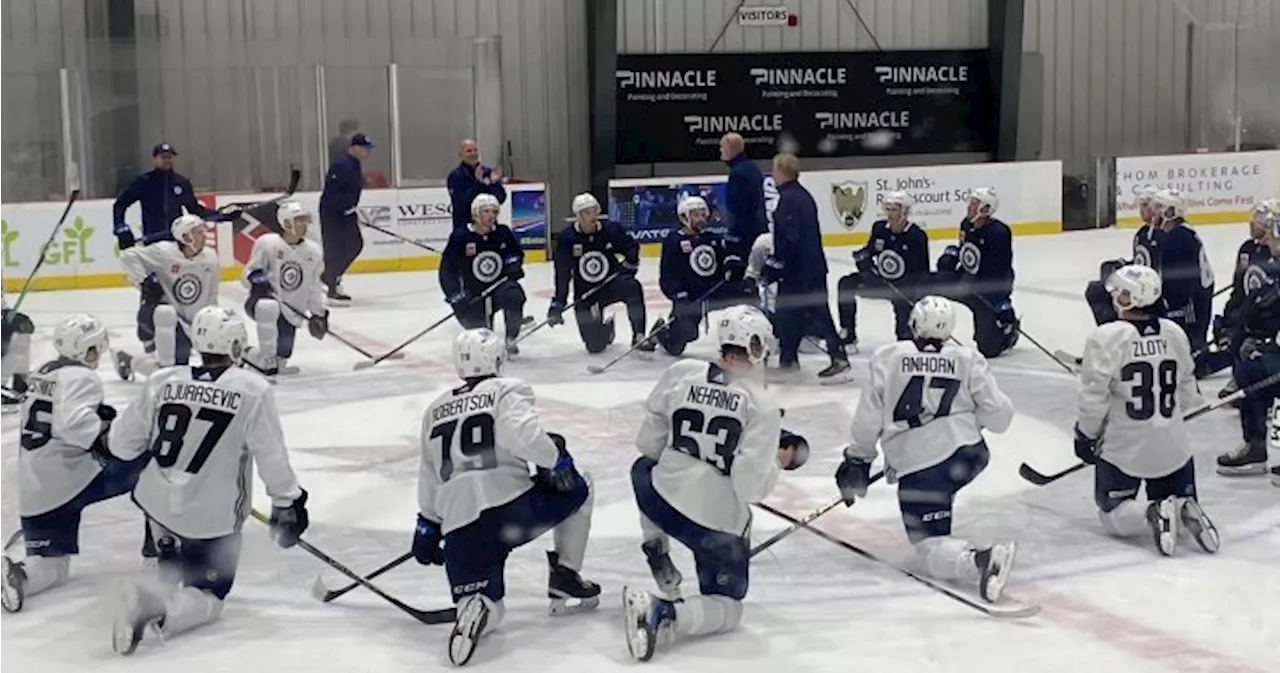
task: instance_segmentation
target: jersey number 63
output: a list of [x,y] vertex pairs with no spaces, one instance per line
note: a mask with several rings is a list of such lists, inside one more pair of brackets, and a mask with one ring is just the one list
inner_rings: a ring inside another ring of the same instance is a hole
[[681,408],[672,413],[672,447],[697,459],[703,460],[715,467],[723,474],[728,475],[732,468],[733,459],[738,447],[743,430],[742,424],[738,419],[727,416],[713,416],[708,420],[702,411],[689,408]]

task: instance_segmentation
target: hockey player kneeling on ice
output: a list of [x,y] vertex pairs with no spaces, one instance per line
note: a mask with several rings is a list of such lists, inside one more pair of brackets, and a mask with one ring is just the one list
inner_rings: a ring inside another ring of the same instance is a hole
[[[590,526],[594,490],[587,476],[576,469],[563,437],[545,432],[533,407],[534,393],[526,382],[501,375],[506,356],[502,340],[487,328],[463,331],[453,342],[453,360],[463,385],[441,394],[424,413],[420,442],[422,457],[419,475],[419,513],[412,546],[413,556],[423,565],[444,565],[458,613],[448,644],[449,659],[458,666],[468,663],[482,636],[498,626],[505,612],[505,563],[510,552],[552,529],[555,549],[548,552],[550,613],[554,616],[597,608],[601,587],[580,577]],[[535,477],[529,477],[529,463],[537,467]]]
[[938,579],[976,584],[982,598],[990,602],[997,601],[1008,579],[1017,546],[1012,542],[981,548],[951,535],[955,495],[988,466],[989,452],[981,431],[1006,432],[1015,414],[1010,399],[1001,391],[983,355],[970,347],[947,342],[955,329],[955,305],[948,299],[928,295],[916,303],[908,320],[914,339],[881,346],[870,358],[870,378],[860,399],[852,423],[851,442],[835,475],[837,486],[848,505],[868,492],[870,465],[877,455],[877,441],[884,448],[886,471],[896,475],[900,508],[908,538],[915,548],[924,572]]
[[17,411],[27,388],[27,381],[30,371],[31,336],[34,332],[34,324],[27,315],[10,309],[5,299],[3,310],[3,354],[0,363],[0,378],[9,390],[3,391],[3,401],[0,408],[4,413],[12,413]]
[[[311,222],[311,215],[299,202],[287,201],[279,205],[277,216],[284,234],[267,233],[256,240],[243,274],[243,282],[251,291],[244,310],[257,324],[258,350],[251,355],[265,375],[297,373],[297,367],[288,367],[288,359],[292,356],[297,329],[305,322],[312,337],[322,340],[328,330],[328,313],[324,303],[325,292],[319,277],[323,267],[323,252],[318,244],[305,238]],[[309,312],[309,317],[294,310]]]
[[135,370],[147,376],[158,368],[188,363],[191,345],[187,329],[197,312],[203,308],[217,303],[220,272],[216,253],[205,245],[208,232],[202,219],[192,215],[183,215],[174,220],[171,227],[174,241],[158,241],[146,246],[133,246],[121,252],[120,259],[129,281],[141,290],[142,302],[137,316],[139,337],[143,342],[146,355],[136,359],[122,350],[116,351],[115,367],[118,374],[123,380],[131,380]]
[[92,316],[80,315],[63,320],[55,329],[54,346],[59,357],[45,364],[32,378],[22,409],[23,422],[18,463],[19,506],[27,559],[20,562],[3,557],[3,608],[10,613],[22,609],[26,598],[62,584],[69,578],[71,556],[79,553],[78,536],[82,511],[90,505],[127,493],[134,487],[147,457],[122,461],[107,453],[106,433],[116,415],[115,409],[104,403],[103,381],[95,370],[108,349],[108,335],[102,323]]
[[[440,285],[460,324],[467,329],[493,326],[493,315],[502,310],[508,352],[513,355],[519,352],[515,342],[520,332],[526,295],[518,281],[524,277],[523,265],[524,253],[518,240],[510,228],[497,222],[500,206],[498,200],[490,194],[477,195],[471,204],[472,222],[467,227],[454,229],[442,255],[439,277]],[[496,283],[501,285],[482,298],[482,294]]]
[[1132,264],[1152,265],[1153,251],[1159,236],[1163,235],[1159,228],[1160,220],[1158,211],[1153,201],[1157,190],[1152,187],[1140,187],[1135,195],[1140,219],[1142,223],[1132,239],[1132,259],[1108,259],[1100,264],[1098,280],[1088,283],[1084,295],[1098,326],[1118,319],[1110,293],[1106,287],[1106,283],[1112,274],[1121,267]]
[[700,324],[705,314],[732,305],[756,301],[743,281],[747,262],[731,251],[721,235],[705,229],[710,211],[704,199],[698,196],[688,196],[677,205],[677,214],[682,227],[669,233],[662,243],[659,284],[663,294],[673,303],[672,314],[666,319],[659,319],[650,332],[650,339],[656,339],[668,354],[680,357],[688,344],[697,339]]
[[[760,502],[772,491],[782,468],[795,469],[807,459],[807,444],[799,436],[781,433],[781,411],[762,387],[764,363],[773,339],[771,322],[756,307],[736,306],[725,309],[717,319],[718,363],[686,359],[671,366],[651,392],[636,442],[641,454],[631,468],[631,478],[641,518],[642,549],[662,596],[631,587],[623,590],[627,646],[634,659],[648,661],[658,646],[674,638],[727,632],[738,628],[748,587],[750,504]],[[672,536],[690,549],[694,558],[701,595],[680,598],[681,575],[668,555]]]
[[[1150,531],[1161,554],[1173,556],[1181,527],[1207,552],[1216,552],[1219,546],[1218,533],[1197,502],[1194,464],[1182,415],[1203,403],[1196,384],[1190,344],[1183,330],[1173,321],[1155,316],[1154,308],[1160,300],[1161,278],[1151,267],[1132,265],[1119,269],[1107,280],[1119,320],[1097,327],[1087,341],[1082,358],[1074,452],[1083,461],[1095,466],[1095,499],[1104,529],[1113,536],[1130,537]],[[1138,488],[1145,481],[1147,500],[1145,507],[1136,501]]]
[[307,492],[299,487],[289,461],[272,387],[261,375],[237,366],[248,337],[243,319],[230,309],[210,305],[200,310],[191,322],[193,346],[201,356],[202,366],[178,366],[156,371],[147,381],[138,398],[128,406],[110,430],[110,452],[125,459],[152,456],[133,491],[133,500],[149,517],[160,552],[157,577],[125,583],[120,590],[113,620],[113,649],[122,654],[131,654],[146,634],[169,638],[217,619],[234,581],[241,548],[241,529],[252,504],[250,482],[255,464],[273,504],[269,527],[274,541],[284,549],[294,545],[308,526]]
[[[1233,365],[1236,351],[1231,344],[1239,345],[1238,336],[1241,326],[1242,309],[1248,294],[1262,286],[1267,279],[1266,270],[1274,258],[1269,244],[1270,212],[1280,213],[1280,199],[1267,199],[1253,206],[1249,228],[1249,236],[1238,249],[1234,264],[1232,289],[1222,314],[1213,316],[1210,341],[1205,353],[1197,359],[1197,377],[1207,376]],[[1226,397],[1239,388],[1232,381],[1218,393],[1220,397]]]
[[[625,303],[632,332],[631,344],[643,351],[652,352],[655,348],[653,342],[645,339],[646,311],[643,287],[635,277],[639,267],[639,244],[618,224],[601,220],[601,205],[591,193],[583,193],[574,198],[572,206],[576,219],[572,227],[560,233],[553,258],[555,271],[555,293],[546,317],[550,326],[562,325],[571,279],[576,303],[574,312],[580,335],[589,353],[600,353],[614,341],[615,329],[612,317],[604,320],[603,309],[617,302]],[[593,293],[583,301],[584,294]],[[605,281],[616,273],[616,278]]]
[[842,340],[847,344],[857,344],[857,301],[859,297],[889,299],[894,310],[896,339],[909,341],[912,337],[909,325],[909,317],[920,283],[929,277],[928,236],[924,229],[908,221],[913,200],[907,192],[895,191],[884,195],[881,205],[885,218],[873,223],[867,244],[852,254],[858,270],[841,278],[838,285],[838,308]]
[[1019,322],[1010,301],[1014,282],[1012,235],[1008,225],[994,217],[999,201],[993,189],[981,186],[969,194],[967,215],[961,223],[959,244],[947,246],[937,263],[937,286],[933,291],[966,305],[973,313],[974,337],[978,351],[987,358],[995,357],[1013,347],[1017,343]]

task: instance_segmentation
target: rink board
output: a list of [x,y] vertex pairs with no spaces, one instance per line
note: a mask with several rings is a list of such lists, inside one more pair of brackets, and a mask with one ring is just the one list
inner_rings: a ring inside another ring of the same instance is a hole
[[1137,228],[1142,224],[1137,209],[1137,192],[1142,189],[1174,188],[1180,190],[1187,201],[1189,222],[1194,225],[1229,224],[1250,221],[1250,209],[1260,200],[1280,194],[1280,151],[1260,151],[1256,152],[1187,154],[1117,158],[1115,167],[1116,187],[1116,224],[1123,228]]

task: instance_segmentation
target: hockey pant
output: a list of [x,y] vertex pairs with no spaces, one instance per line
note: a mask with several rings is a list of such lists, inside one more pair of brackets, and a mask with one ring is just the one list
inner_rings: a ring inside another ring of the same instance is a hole
[[[1268,415],[1274,399],[1280,395],[1280,385],[1272,385],[1245,396],[1239,402],[1239,407],[1243,438],[1247,443],[1264,442],[1267,438],[1267,427]],[[1237,358],[1233,370],[1234,379],[1240,389],[1244,389],[1280,371],[1280,347],[1273,345],[1267,345],[1256,351],[1251,358]]]
[[603,319],[604,310],[607,306],[620,302],[625,303],[632,334],[644,335],[646,331],[646,309],[643,289],[639,281],[632,277],[619,276],[590,296],[587,301],[575,305],[574,312],[580,335],[589,353],[599,353],[614,341],[615,332],[612,322],[606,324]]
[[923,570],[932,577],[944,580],[961,580],[974,585],[980,579],[977,567],[973,561],[974,546],[968,541],[951,537],[954,499],[957,493],[985,469],[989,461],[989,450],[984,441],[962,447],[943,462],[928,468],[899,477],[898,488],[899,503],[908,538],[914,545]]
[[915,296],[915,286],[907,282],[894,282],[894,286],[900,292],[894,292],[880,276],[874,274],[854,272],[839,279],[837,303],[840,326],[856,340],[857,328],[857,301],[859,297],[874,299],[886,299],[890,301],[894,312],[895,324],[895,335],[898,340],[910,340],[912,336],[909,325],[909,318]]
[[[1012,348],[1018,340],[1018,320],[1012,309],[1009,293],[999,290],[977,292],[968,278],[958,274],[950,274],[939,272],[932,283],[931,292],[964,304],[973,313],[973,333],[976,347],[984,357],[993,358]],[[996,311],[1001,305],[1008,305],[1008,310]]]
[[678,356],[682,355],[688,344],[697,340],[701,323],[706,314],[735,305],[755,302],[757,298],[750,293],[745,283],[739,282],[727,282],[716,292],[703,302],[689,301],[674,301],[672,312],[668,319],[668,325],[657,337],[659,343],[669,355]]
[[779,282],[774,319],[775,333],[779,340],[781,367],[798,365],[798,350],[801,341],[808,333],[825,341],[828,355],[833,362],[847,360],[846,350],[837,333],[830,312],[828,295],[825,278],[809,282],[792,283],[785,280]]
[[526,296],[518,282],[508,280],[484,298],[468,299],[458,303],[455,308],[455,317],[465,329],[475,329],[483,327],[493,328],[493,317],[498,311],[502,311],[506,338],[513,339],[518,336],[523,322],[523,313]]
[[1173,496],[1195,498],[1197,494],[1195,480],[1194,461],[1190,459],[1184,465],[1168,475],[1152,479],[1144,479],[1126,474],[1119,468],[1099,458],[1095,466],[1095,499],[1101,524],[1108,534],[1118,537],[1131,537],[1150,533],[1150,527],[1146,520],[1146,506],[1135,501],[1140,485],[1144,482],[1149,503]]
[[549,530],[553,531],[553,543],[561,565],[575,571],[581,571],[588,539],[594,496],[589,477],[583,473],[570,491],[560,492],[536,481],[532,488],[510,502],[483,511],[475,521],[444,535],[444,564],[454,602],[460,604],[469,596],[479,594],[499,609],[492,617],[486,629],[496,627],[494,617],[500,617],[505,590],[505,563],[511,551],[532,541]]
[[[143,342],[145,351],[149,354],[154,354],[155,366],[164,367],[180,364],[185,365],[190,361],[191,343],[187,334],[180,324],[176,310],[166,302],[155,304],[143,302],[140,306],[137,317],[138,323],[137,332],[139,337]],[[139,366],[139,370],[147,370],[147,366]]]
[[32,516],[23,516],[20,520],[27,556],[23,564],[27,577],[27,596],[33,595],[62,584],[68,579],[70,570],[70,556],[79,554],[78,537],[82,511],[88,506],[131,492],[151,455],[146,454],[131,461],[124,461],[111,456],[102,456],[103,469],[90,483],[68,502],[48,512]]
[[0,379],[7,383],[14,377],[27,377],[30,371],[31,336],[34,332],[34,325],[28,316],[5,308],[3,312],[3,354],[0,363]]
[[138,590],[141,596],[140,607],[149,614],[164,614],[160,629],[162,635],[167,638],[217,620],[220,616],[224,600],[233,586],[242,545],[241,535],[237,533],[217,538],[205,539],[183,538],[152,521],[152,528],[161,551],[158,562],[158,581],[138,582]]
[[654,487],[652,474],[657,462],[643,455],[632,464],[631,479],[639,511],[643,541],[651,544],[656,541],[664,552],[669,550],[669,538],[675,538],[692,552],[701,595],[687,597],[676,603],[676,634],[681,635],[699,635],[730,631],[739,625],[743,611],[741,602],[749,590],[750,543],[747,537],[705,527],[691,520],[662,497]]
[[279,360],[290,358],[293,352],[298,328],[284,317],[281,306],[276,299],[257,293],[252,293],[245,304],[245,311],[255,322],[258,336],[259,346],[263,354],[273,354]]
[[324,259],[324,269],[321,275],[321,281],[331,289],[339,285],[343,276],[362,251],[364,243],[357,214],[353,213],[339,217],[321,215],[320,220]]

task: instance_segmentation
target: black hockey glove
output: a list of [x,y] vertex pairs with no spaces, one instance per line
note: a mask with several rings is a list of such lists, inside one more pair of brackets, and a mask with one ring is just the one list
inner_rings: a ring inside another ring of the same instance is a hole
[[939,273],[943,273],[952,274],[957,273],[959,265],[959,250],[958,246],[952,245],[948,245],[938,259],[936,265]]
[[638,261],[633,262],[629,260],[624,260],[619,263],[619,272],[622,277],[634,277],[638,274],[639,265]]
[[1096,439],[1091,438],[1086,435],[1076,426],[1074,430],[1074,451],[1077,457],[1085,463],[1092,465],[1096,463],[1100,450],[1100,442]]
[[446,296],[446,302],[452,306],[457,311],[458,306],[467,300],[468,298],[464,290],[460,290],[452,294]]
[[287,507],[273,507],[269,525],[272,539],[282,548],[288,548],[294,546],[309,525],[309,516],[305,506],[309,495],[305,489],[301,489],[301,495],[297,498]]
[[1104,283],[1121,267],[1128,265],[1127,260],[1116,259],[1101,262],[1099,269],[1099,281]]
[[561,435],[548,432],[548,437],[552,440],[559,452],[559,456],[553,468],[549,470],[542,468],[538,468],[539,477],[549,488],[562,493],[569,493],[581,478],[571,456],[568,452],[565,438]]
[[521,261],[519,257],[512,257],[505,260],[504,264],[503,275],[508,279],[512,281],[518,281],[526,276],[523,270]]
[[250,293],[252,297],[260,298],[265,298],[272,297],[274,293],[265,270],[260,269],[256,269],[249,274],[248,279],[250,283]]
[[323,339],[329,330],[328,323],[328,314],[327,313],[313,313],[307,320],[308,331],[312,337],[318,340]]
[[121,222],[115,224],[113,232],[117,239],[118,250],[122,251],[132,247],[136,244],[136,239],[134,234],[130,227],[125,223]]
[[835,473],[837,486],[846,505],[852,505],[858,497],[865,497],[870,481],[870,463],[856,458],[846,457]]
[[104,403],[97,406],[96,412],[100,420],[108,422],[114,421],[118,414],[116,409],[112,406]]
[[793,453],[788,464],[783,466],[783,469],[788,471],[797,469],[801,467],[807,462],[810,453],[808,441],[802,436],[782,429],[779,444],[779,450],[792,449]]
[[163,289],[154,274],[150,274],[142,282],[140,288],[141,297],[143,302],[150,305],[157,305],[163,302],[164,296]]
[[783,263],[772,255],[768,256],[762,269],[761,268],[760,282],[764,285],[770,285],[780,280],[784,269]]
[[856,267],[860,273],[874,273],[874,252],[868,248],[863,248],[853,252],[853,258]]
[[419,513],[417,519],[411,551],[416,561],[423,565],[444,565],[444,559],[442,545],[443,538],[440,525],[425,518]]
[[566,307],[564,301],[557,299],[553,299],[548,310],[547,317],[547,322],[549,326],[554,327],[564,324],[563,313]]
[[744,277],[747,266],[746,261],[741,257],[735,254],[731,254],[724,257],[723,266],[725,270],[725,279],[729,282],[738,282]]

